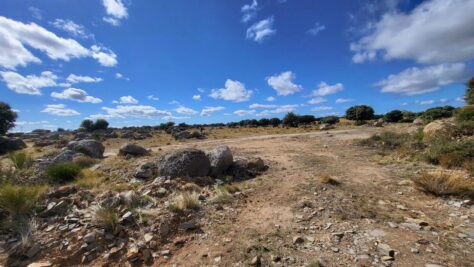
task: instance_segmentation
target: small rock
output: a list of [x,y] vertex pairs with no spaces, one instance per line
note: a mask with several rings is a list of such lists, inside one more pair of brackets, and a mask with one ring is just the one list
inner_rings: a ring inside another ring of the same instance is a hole
[[338,253],[339,252],[339,248],[335,247],[331,247],[331,249],[333,252]]
[[165,256],[170,256],[171,254],[170,250],[162,250],[160,253],[160,255]]
[[253,266],[259,266],[261,263],[260,257],[259,256],[255,256],[250,262],[250,265]]
[[296,236],[294,237],[293,238],[293,244],[299,244],[304,243],[304,238],[301,236]]
[[94,243],[96,238],[95,237],[95,233],[92,232],[87,234],[83,237],[84,242],[88,243],[89,244]]
[[146,243],[150,242],[153,238],[153,235],[151,233],[147,233],[144,235],[144,239]]
[[41,250],[41,246],[38,244],[34,244],[30,249],[29,248],[25,254],[28,258],[32,258]]

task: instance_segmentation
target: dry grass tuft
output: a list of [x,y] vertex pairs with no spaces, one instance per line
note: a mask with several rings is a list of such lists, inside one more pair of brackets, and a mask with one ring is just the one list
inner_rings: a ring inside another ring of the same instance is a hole
[[465,177],[464,173],[456,171],[443,171],[427,172],[425,171],[420,174],[422,175],[412,179],[416,188],[422,191],[438,196],[445,196],[449,195],[466,196],[474,198],[474,179]]
[[233,188],[228,186],[230,185],[224,186],[226,185],[221,185],[219,186],[214,186],[214,189],[216,193],[211,200],[212,203],[219,204],[226,204],[232,202],[233,198],[230,191],[229,192],[229,188],[231,189]]
[[104,173],[100,171],[94,171],[86,169],[81,170],[81,174],[80,178],[75,181],[76,185],[77,185],[84,188],[90,189],[99,187],[100,185],[104,183],[105,177],[104,178]]
[[180,194],[179,194],[169,206],[170,210],[174,212],[181,212],[189,210],[197,210],[200,208],[201,204],[198,198],[198,194],[194,193],[184,192]]
[[97,161],[94,159],[88,156],[79,156],[81,157],[74,158],[73,163],[77,164],[78,165],[82,168],[88,168],[94,165]]
[[30,167],[33,163],[33,158],[28,154],[24,152],[12,152],[8,154],[8,158],[12,161],[13,164],[16,169],[25,169]]
[[320,182],[324,184],[337,185],[341,184],[340,183],[339,181],[333,178],[329,175],[322,175],[318,178],[320,178]]
[[117,210],[113,208],[109,207],[97,206],[94,213],[94,219],[95,223],[103,227],[107,230],[113,232],[115,232],[116,228],[117,227],[119,218]]
[[46,187],[40,186],[23,186],[7,184],[0,185],[0,208],[6,211],[9,216],[11,221],[15,221],[17,217],[18,218],[28,217],[33,213],[36,206],[42,194],[46,191]]

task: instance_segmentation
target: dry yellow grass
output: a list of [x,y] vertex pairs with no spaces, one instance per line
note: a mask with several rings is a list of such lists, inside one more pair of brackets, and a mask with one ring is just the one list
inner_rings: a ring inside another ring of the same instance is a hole
[[180,194],[179,194],[169,206],[170,210],[174,212],[181,212],[189,210],[196,210],[200,208],[200,202],[198,198],[198,194],[194,193],[184,192]]
[[426,171],[422,172],[419,176],[412,179],[416,188],[427,193],[439,196],[453,195],[464,196],[468,196],[474,199],[474,181],[472,178],[466,177],[465,173],[458,171],[445,171],[441,170],[439,171],[428,172]]
[[329,175],[321,175],[319,178],[321,183],[326,184],[335,185],[339,185],[340,183],[339,181],[333,178]]
[[83,169],[81,172],[80,178],[75,181],[76,184],[81,187],[89,189],[93,188],[97,188],[104,183],[105,177],[104,173],[100,171],[94,171],[87,169]]

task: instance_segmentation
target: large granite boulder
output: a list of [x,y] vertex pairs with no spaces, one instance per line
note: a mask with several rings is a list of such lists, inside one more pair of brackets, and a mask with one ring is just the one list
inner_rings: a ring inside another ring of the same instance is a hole
[[90,139],[84,139],[86,140],[73,141],[69,142],[67,146],[68,149],[73,151],[82,153],[88,156],[95,158],[102,158],[105,148],[102,144],[102,143],[96,140]]
[[224,172],[232,165],[233,161],[233,155],[229,147],[223,145],[215,148],[207,153],[207,156],[209,159],[211,166],[210,170],[209,175],[214,176],[220,175]]
[[209,175],[210,166],[210,162],[208,158],[204,152],[200,150],[191,148],[185,148],[169,152],[161,156],[158,161],[158,167],[160,175],[164,176],[177,177],[181,176],[192,177],[201,177]]

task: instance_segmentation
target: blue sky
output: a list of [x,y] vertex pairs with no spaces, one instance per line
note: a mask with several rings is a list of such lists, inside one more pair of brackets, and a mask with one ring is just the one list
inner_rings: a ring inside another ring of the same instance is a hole
[[225,1],[219,0],[89,0],[3,0],[0,9],[0,100],[8,102],[19,114],[17,130],[27,131],[37,128],[76,128],[84,118],[106,118],[112,126],[155,125],[169,120],[191,123],[225,122],[251,118],[282,117],[287,111],[318,116],[333,114],[343,115],[348,106],[369,103],[379,114],[395,109],[420,110],[446,104],[463,106],[464,82],[473,74],[472,61],[474,56],[474,18],[470,11],[474,10],[474,0],[433,0],[425,1],[391,0],[332,1],[262,0]]

